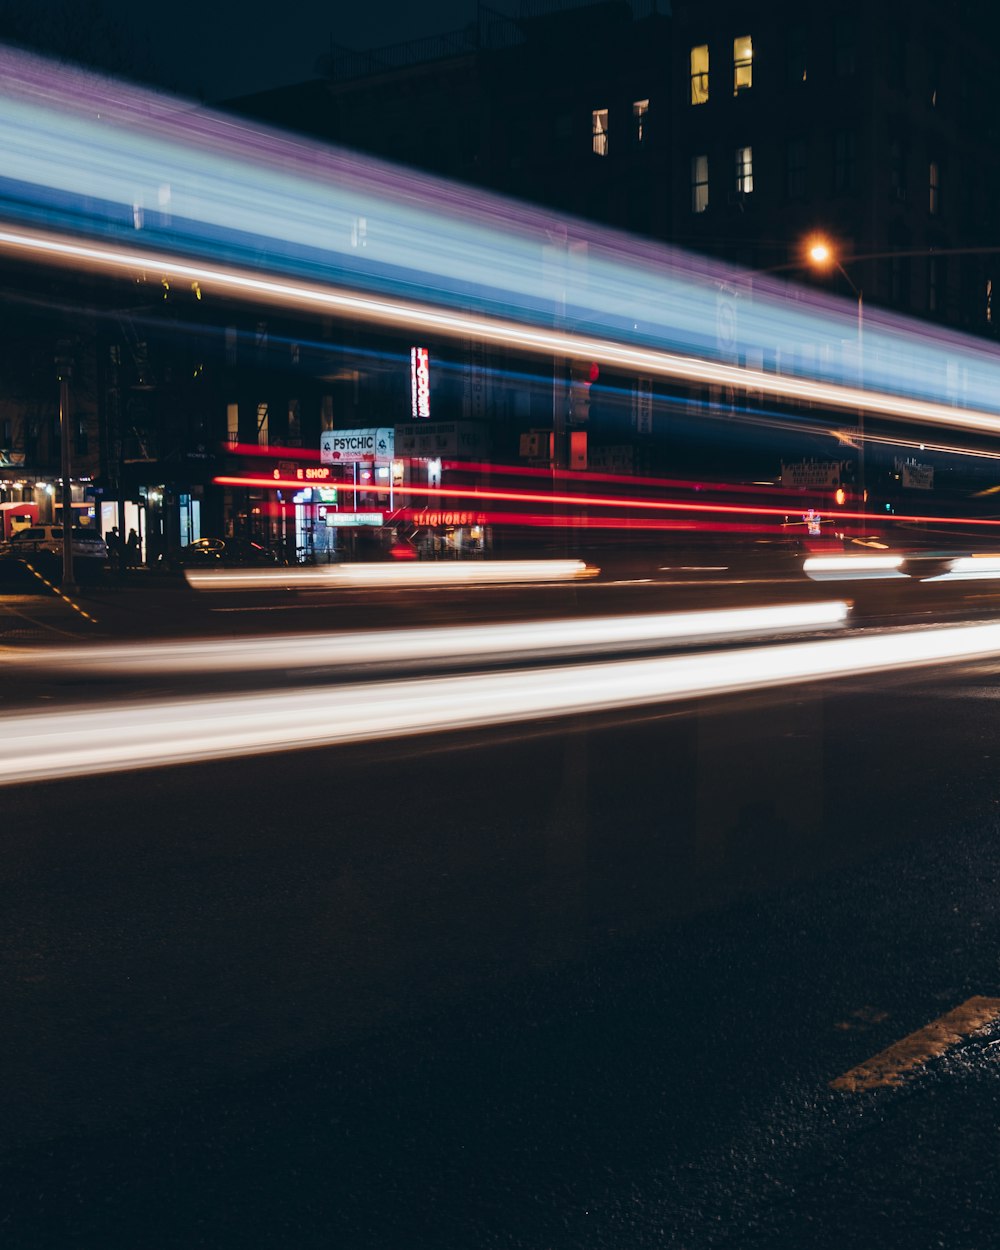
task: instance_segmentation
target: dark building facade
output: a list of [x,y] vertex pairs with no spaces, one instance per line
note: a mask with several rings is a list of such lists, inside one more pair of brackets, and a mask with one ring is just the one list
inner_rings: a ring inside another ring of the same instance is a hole
[[[995,331],[992,303],[1000,182],[992,53],[1000,25],[994,5],[974,3],[899,2],[798,4],[777,0],[765,5],[679,0],[674,4],[672,238],[685,247],[727,257],[754,269],[774,269],[808,281],[807,242],[816,235],[828,239],[849,277],[868,302],[991,336]],[[846,280],[835,270],[823,280],[830,289],[850,295]]]

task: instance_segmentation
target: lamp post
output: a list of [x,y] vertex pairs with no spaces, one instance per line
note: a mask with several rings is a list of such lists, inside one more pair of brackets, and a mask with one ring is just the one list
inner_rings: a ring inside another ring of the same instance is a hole
[[71,450],[69,400],[69,379],[72,373],[72,361],[66,349],[61,349],[56,361],[59,390],[59,419],[61,439],[62,517],[63,538],[62,543],[62,587],[64,592],[72,592],[75,588],[72,545],[73,535],[72,493],[71,482]]
[[[822,239],[816,239],[808,246],[807,257],[814,267],[824,269],[832,265],[837,268],[857,299],[857,340],[858,362],[858,386],[861,391],[864,387],[864,345],[863,292],[852,280],[830,245]],[[858,408],[858,431],[859,453],[858,459],[860,502],[860,512],[863,525],[866,513],[866,497],[864,422],[864,406]]]

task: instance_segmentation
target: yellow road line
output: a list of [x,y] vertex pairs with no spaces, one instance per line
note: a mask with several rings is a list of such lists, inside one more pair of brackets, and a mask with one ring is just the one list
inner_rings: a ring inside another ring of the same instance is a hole
[[940,1055],[969,1036],[1000,1018],[1000,998],[974,996],[959,1006],[887,1048],[829,1083],[832,1089],[854,1092],[901,1084],[903,1075]]
[[28,561],[22,561],[32,574],[61,599],[87,620],[95,625],[99,622],[89,614],[80,606],[63,593],[60,589],[47,579]]

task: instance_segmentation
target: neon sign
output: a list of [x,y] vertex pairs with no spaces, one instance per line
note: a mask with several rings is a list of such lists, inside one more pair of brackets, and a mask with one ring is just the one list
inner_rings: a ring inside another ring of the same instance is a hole
[[430,418],[429,368],[429,353],[427,348],[411,347],[411,415],[415,418]]

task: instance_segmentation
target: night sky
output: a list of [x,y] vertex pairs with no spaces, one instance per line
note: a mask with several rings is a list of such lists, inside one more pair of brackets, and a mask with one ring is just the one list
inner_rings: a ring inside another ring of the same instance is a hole
[[[313,77],[316,59],[335,43],[359,50],[459,29],[475,19],[475,0],[428,0],[418,5],[409,0],[377,0],[373,3],[347,4],[333,0],[293,0],[267,5],[237,0],[176,0],[159,4],[136,0],[103,0],[103,8],[121,22],[124,34],[147,48],[173,89],[212,101]],[[516,5],[500,5],[501,10],[516,13]]]

